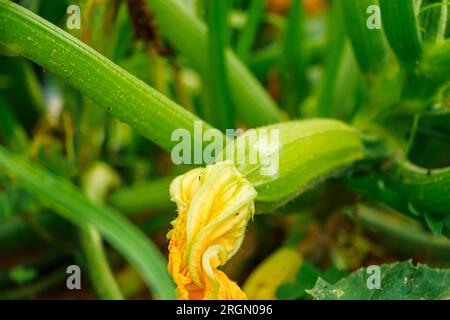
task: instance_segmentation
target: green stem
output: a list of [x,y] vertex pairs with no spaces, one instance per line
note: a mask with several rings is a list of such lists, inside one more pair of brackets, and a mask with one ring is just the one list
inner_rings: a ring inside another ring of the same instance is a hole
[[205,14],[208,24],[208,60],[209,64],[208,72],[203,76],[207,80],[208,93],[207,108],[205,108],[206,114],[206,119],[223,131],[234,128],[234,112],[230,97],[228,83],[228,76],[226,68],[225,53],[225,49],[227,45],[227,5],[226,1],[220,0],[209,0],[205,2]]
[[306,15],[304,11],[304,0],[294,0],[289,11],[287,23],[283,38],[283,53],[281,57],[281,72],[283,83],[283,96],[284,108],[287,109],[292,116],[297,116],[299,106],[302,99],[307,96],[306,65],[307,65],[306,42],[307,42],[305,28],[305,23]]
[[407,143],[405,153],[405,157],[408,157],[409,154],[411,149],[414,144],[414,142],[416,135],[420,118],[420,115],[418,114],[417,113],[414,117],[412,126],[409,137]]
[[421,42],[417,20],[414,0],[380,0],[380,4],[381,12],[385,33],[391,47],[395,53],[400,63],[409,72],[413,71],[419,61],[420,61],[422,53]]
[[346,40],[344,23],[342,13],[338,6],[338,2],[334,2],[332,9],[328,18],[328,28],[327,32],[328,46],[328,54],[324,73],[318,96],[318,102],[317,113],[319,117],[329,117],[332,108],[333,96],[335,92],[336,82],[344,53]]
[[55,271],[48,275],[44,277],[39,278],[39,280],[28,285],[22,286],[18,288],[4,291],[0,291],[0,299],[4,300],[8,300],[31,299],[29,298],[35,299],[38,294],[53,287],[55,287],[60,284],[66,279],[67,275],[61,268],[60,270]]
[[369,29],[367,25],[368,16],[367,9],[371,6],[378,6],[378,0],[340,0],[341,5],[345,20],[346,26],[353,48],[356,58],[362,71],[367,74],[376,73],[384,67],[386,61],[387,53],[382,29]]
[[262,21],[264,10],[265,5],[268,0],[255,0],[250,3],[247,15],[247,21],[244,27],[240,33],[237,43],[236,52],[243,62],[247,62],[250,54],[251,48],[253,44],[259,27]]
[[[94,226],[90,225],[81,229],[81,241],[83,250],[88,264],[90,276],[93,286],[98,294],[102,299],[113,300],[123,300],[124,298],[117,284],[109,265],[106,253],[104,249],[102,239],[97,229]],[[90,200],[97,203],[103,203],[105,197],[110,188],[116,186],[120,181],[113,170],[105,164],[100,163],[96,163],[89,169],[83,177],[83,191]]]
[[[181,1],[173,0],[147,0],[147,4],[155,13],[157,23],[162,33],[178,51],[188,58],[201,74],[206,74],[208,71],[208,35],[206,25],[196,17],[183,5]],[[236,56],[232,51],[228,49],[226,55],[228,80],[232,99],[237,111],[242,119],[248,124],[255,127],[271,123],[279,122],[283,119],[283,115],[279,109],[263,87],[247,68]]]
[[450,242],[444,238],[434,236],[432,233],[426,231],[417,221],[408,218],[399,214],[394,211],[385,208],[360,204],[355,209],[353,213],[355,218],[365,226],[380,236],[383,241],[399,250],[409,254],[426,254],[427,260],[440,261],[450,261]]
[[[130,125],[139,132],[166,150],[170,150],[177,142],[171,141],[171,135],[174,130],[181,128],[187,129],[192,135],[194,131],[194,122],[200,119],[116,65],[106,58],[77,39],[26,9],[9,1],[0,0],[0,43],[15,52],[23,55],[64,79],[70,84],[92,99],[96,103],[110,112],[120,120]],[[203,130],[210,128],[209,124],[203,123]]]
[[356,176],[346,180],[346,184],[358,193],[368,198],[385,204],[401,212],[420,219],[425,220],[435,219],[443,222],[446,218],[448,233],[450,230],[450,214],[450,168],[430,170],[417,167],[410,163],[406,162],[396,165],[385,172],[368,174],[363,176]]
[[83,229],[81,235],[81,241],[84,253],[86,257],[90,276],[93,286],[100,297],[107,300],[123,300],[124,298],[115,280],[109,265],[99,232],[93,226],[89,226]]

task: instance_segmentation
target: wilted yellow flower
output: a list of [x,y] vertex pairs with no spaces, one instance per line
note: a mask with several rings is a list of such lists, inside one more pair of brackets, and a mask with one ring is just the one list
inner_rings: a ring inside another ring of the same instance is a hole
[[251,183],[246,180],[231,163],[221,162],[207,167],[192,170],[183,175],[179,176],[172,181],[170,188],[171,199],[177,204],[178,216],[172,223],[173,228],[168,234],[169,242],[169,260],[168,269],[177,286],[177,295],[179,299],[246,299],[246,296],[236,283],[230,280],[218,267],[224,265],[239,249],[243,240],[247,223],[254,213],[254,200],[257,194]]
[[244,285],[243,288],[249,299],[260,300],[272,300],[276,299],[276,289],[282,284],[287,283],[293,280],[302,262],[302,258],[299,252],[293,248],[285,247],[276,251],[260,264],[250,275]]

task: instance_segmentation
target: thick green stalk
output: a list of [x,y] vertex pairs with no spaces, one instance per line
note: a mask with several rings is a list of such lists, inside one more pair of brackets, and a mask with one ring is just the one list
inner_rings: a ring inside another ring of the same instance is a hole
[[[208,70],[207,56],[208,52],[208,38],[206,25],[192,14],[180,1],[174,0],[147,0],[148,5],[155,13],[157,23],[162,33],[178,51],[188,58],[193,65],[203,74],[207,74]],[[282,113],[268,94],[258,81],[241,61],[236,56],[231,50],[227,50],[226,54],[228,79],[231,92],[232,99],[237,111],[242,119],[248,124],[255,127],[281,121],[283,118]]]
[[166,269],[166,262],[164,257],[157,248],[141,231],[118,212],[105,206],[96,204],[89,200],[68,181],[55,176],[12,155],[0,145],[0,165],[6,174],[18,182],[41,202],[65,218],[81,228],[91,225],[98,229],[102,236],[136,267],[156,297],[162,299],[174,299],[174,287]]
[[317,112],[318,117],[329,117],[331,110],[333,107],[332,102],[336,87],[339,70],[342,62],[345,49],[346,39],[345,28],[344,26],[343,15],[337,2],[334,2],[328,20],[327,38],[328,54],[326,60],[326,67],[323,76],[322,83],[319,88]]
[[281,57],[281,73],[283,82],[282,93],[284,108],[287,109],[292,116],[297,116],[298,108],[302,99],[307,96],[306,65],[307,65],[306,44],[307,40],[306,38],[305,23],[306,17],[303,0],[294,0],[289,11],[287,23],[283,37],[283,53]]
[[[166,150],[170,150],[177,142],[171,141],[171,135],[174,130],[180,128],[186,129],[192,134],[194,130],[194,121],[201,120],[172,101],[122,69],[100,54],[77,39],[26,9],[9,1],[0,0],[0,43],[15,52],[23,55],[62,78],[89,97],[100,106],[106,109],[120,120],[130,125],[139,132]],[[203,123],[203,129],[211,128],[208,124]]]
[[[375,73],[381,70],[385,64],[387,55],[387,52],[384,40],[384,36],[382,28],[378,29],[374,26],[370,30],[367,25],[369,17],[368,8],[374,8],[375,11],[378,6],[378,0],[340,0],[345,19],[346,27],[352,43],[354,53],[361,69],[365,74]],[[373,12],[373,19],[376,19],[376,12]]]
[[384,31],[391,47],[395,53],[399,61],[408,71],[412,71],[420,60],[422,53],[421,43],[415,7],[415,0],[380,0],[380,5]]
[[264,9],[267,0],[254,0],[250,3],[247,15],[247,21],[242,31],[240,32],[237,44],[236,51],[237,55],[245,62],[248,60],[254,40],[263,17]]
[[91,226],[88,226],[82,230],[81,237],[81,242],[86,258],[90,276],[93,286],[98,295],[103,299],[108,300],[123,300],[124,298],[115,280],[109,265],[103,245],[101,237],[97,229]]
[[209,0],[205,2],[205,14],[208,25],[208,59],[209,71],[205,78],[209,80],[205,84],[208,89],[208,95],[206,119],[219,129],[223,131],[227,129],[234,128],[234,109],[230,97],[230,92],[228,84],[228,77],[225,56],[225,52],[227,45],[227,16],[228,10],[226,1],[220,0]]

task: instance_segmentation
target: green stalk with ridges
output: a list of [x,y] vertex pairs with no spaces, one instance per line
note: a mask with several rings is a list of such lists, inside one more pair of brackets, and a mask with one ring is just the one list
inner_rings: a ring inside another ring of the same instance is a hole
[[328,19],[327,40],[328,53],[327,53],[325,70],[323,74],[323,79],[318,91],[317,113],[318,117],[329,117],[331,113],[333,98],[334,94],[335,94],[339,69],[342,63],[346,44],[346,37],[343,16],[341,9],[338,2],[334,2],[331,9]]
[[228,10],[226,1],[218,0],[209,0],[205,2],[205,14],[208,25],[208,59],[209,71],[205,78],[209,80],[205,84],[208,89],[208,98],[206,110],[206,119],[219,129],[223,131],[227,129],[234,128],[234,109],[230,98],[230,94],[227,70],[225,56],[225,52],[227,45],[227,16]]
[[[106,109],[121,121],[130,125],[136,130],[169,152],[177,142],[171,141],[171,133],[178,128],[184,128],[193,133],[194,129],[194,121],[200,121],[200,119],[116,65],[106,58],[74,37],[31,12],[18,5],[8,1],[0,0],[0,42],[11,50],[25,56],[63,79],[89,97],[100,106]],[[207,124],[202,122],[203,129],[212,128]]]
[[261,23],[264,12],[264,8],[267,0],[254,0],[250,2],[248,11],[246,24],[240,33],[238,39],[236,48],[236,52],[242,61],[247,62],[259,27]]
[[421,58],[422,54],[421,42],[418,25],[418,20],[416,15],[415,0],[379,0],[380,4],[383,26],[386,36],[390,45],[397,57],[400,63],[407,71],[412,72]]
[[363,73],[369,74],[376,73],[382,69],[386,63],[387,51],[382,28],[378,29],[375,28],[371,29],[367,26],[369,17],[369,9],[375,10],[370,12],[374,15],[373,19],[379,18],[375,16],[378,9],[378,0],[340,0],[341,6],[345,19],[346,26],[353,48],[358,63]]

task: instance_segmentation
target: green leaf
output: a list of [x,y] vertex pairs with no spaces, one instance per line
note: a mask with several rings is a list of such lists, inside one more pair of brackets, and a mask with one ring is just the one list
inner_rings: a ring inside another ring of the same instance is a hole
[[310,298],[310,297],[306,290],[312,289],[320,276],[332,283],[336,282],[346,276],[348,273],[347,271],[338,269],[333,267],[328,269],[322,273],[320,270],[309,264],[303,264],[299,269],[296,275],[296,279],[294,283],[290,283],[281,285],[277,290],[277,298],[284,300],[291,300],[303,298]]
[[136,267],[156,297],[162,299],[173,299],[175,293],[173,284],[167,272],[165,259],[154,244],[136,227],[117,211],[102,205],[94,203],[88,199],[68,181],[55,176],[12,155],[0,145],[0,165],[6,174],[17,181],[40,201],[63,217],[82,228],[91,225],[97,229],[103,237]]
[[281,285],[277,290],[276,294],[278,299],[287,300],[291,300],[308,297],[306,290],[312,288],[316,282],[320,274],[320,270],[309,264],[302,265],[297,273],[295,282]]
[[368,274],[365,268],[362,268],[334,284],[331,284],[321,278],[320,277],[313,289],[307,291],[315,298],[321,300],[441,300],[450,299],[450,269],[433,269],[421,264],[415,266],[409,261],[386,264],[380,266],[381,278],[380,289],[369,289],[367,285],[367,280],[372,274]]

